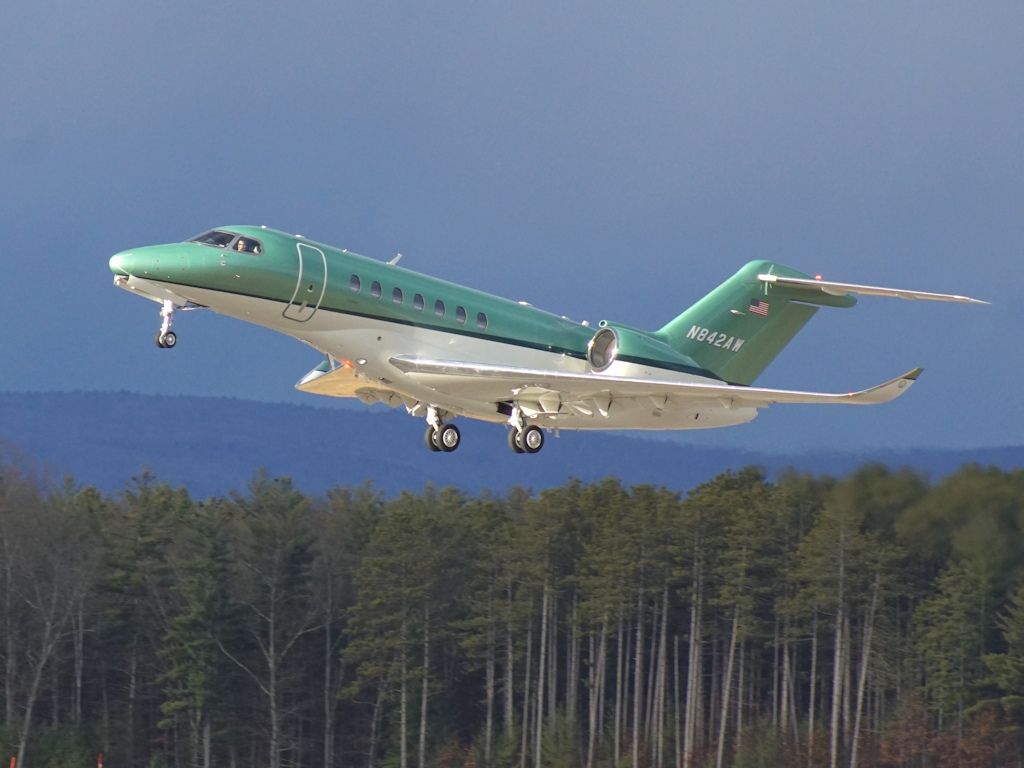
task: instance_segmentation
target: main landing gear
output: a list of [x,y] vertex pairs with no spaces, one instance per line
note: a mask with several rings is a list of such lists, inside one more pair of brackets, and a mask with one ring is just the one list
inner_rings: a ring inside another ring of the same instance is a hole
[[175,347],[177,342],[176,334],[170,329],[172,324],[175,309],[174,304],[171,300],[163,300],[160,314],[162,318],[161,327],[156,336],[155,340],[157,347],[168,349]]
[[445,424],[437,428],[428,425],[425,435],[425,443],[429,450],[437,452],[451,452],[457,449],[461,441],[461,435],[459,430],[455,425],[449,424]]
[[459,429],[454,424],[445,424],[438,409],[432,406],[428,408],[427,417],[428,426],[424,437],[427,448],[435,452],[453,452],[460,446],[461,436]]
[[524,429],[513,429],[508,432],[508,443],[510,448],[517,454],[527,453],[532,454],[539,452],[544,444],[544,435],[543,430],[535,426],[529,426]]
[[[435,452],[454,452],[461,443],[461,435],[458,427],[443,420],[450,414],[434,406],[428,406],[426,415],[427,427],[424,436],[424,442],[428,450]],[[539,427],[527,424],[519,408],[514,406],[509,423],[511,428],[508,434],[508,446],[517,454],[534,454],[540,451],[546,439],[543,430]]]
[[508,434],[508,445],[517,454],[527,453],[532,454],[539,452],[544,445],[544,433],[539,427],[527,424],[519,405],[514,405],[508,422],[511,428]]

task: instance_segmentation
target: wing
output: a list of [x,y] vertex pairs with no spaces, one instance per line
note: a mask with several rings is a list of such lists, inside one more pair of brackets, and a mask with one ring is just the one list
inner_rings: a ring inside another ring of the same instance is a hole
[[388,388],[377,386],[357,376],[354,368],[348,363],[336,365],[329,358],[306,374],[295,385],[296,389],[305,393],[343,398],[356,398],[367,404],[382,403],[391,407],[410,406],[415,405],[415,400],[405,398],[400,394]]
[[965,296],[872,286],[835,282],[813,279],[784,277],[771,274],[759,274],[758,279],[765,283],[780,286],[820,291],[830,295],[841,296],[850,293],[900,298],[910,300],[927,300],[957,302],[977,304],[988,304],[988,302]]
[[679,405],[694,403],[730,408],[745,407],[760,408],[774,403],[867,405],[887,402],[901,395],[915,382],[923,369],[918,368],[877,386],[856,392],[835,394],[759,388],[705,382],[685,382],[648,378],[620,377],[428,359],[398,355],[389,360],[394,366],[417,381],[438,391],[471,396],[477,400],[504,401],[517,399],[522,395],[543,404],[543,398],[557,396],[562,403],[579,404],[578,410],[586,410],[590,404],[625,398],[665,399]]

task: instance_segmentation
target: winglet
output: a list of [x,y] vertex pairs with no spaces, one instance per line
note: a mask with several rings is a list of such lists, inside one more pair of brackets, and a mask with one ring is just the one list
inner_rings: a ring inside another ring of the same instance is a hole
[[902,375],[880,384],[863,390],[840,394],[747,388],[746,392],[737,396],[740,399],[768,404],[774,403],[783,404],[806,404],[810,403],[852,405],[874,405],[888,402],[902,395],[916,382],[924,369],[916,368]]
[[850,404],[878,404],[890,401],[902,395],[919,377],[924,369],[919,367],[891,380],[876,386],[848,395]]

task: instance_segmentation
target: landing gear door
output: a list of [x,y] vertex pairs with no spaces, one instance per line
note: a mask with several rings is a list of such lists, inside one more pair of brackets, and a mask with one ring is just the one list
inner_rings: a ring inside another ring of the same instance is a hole
[[304,243],[298,243],[296,247],[298,260],[298,274],[296,288],[290,301],[283,311],[284,317],[299,322],[306,322],[312,318],[322,301],[326,290],[327,272],[327,261],[324,252],[318,248]]

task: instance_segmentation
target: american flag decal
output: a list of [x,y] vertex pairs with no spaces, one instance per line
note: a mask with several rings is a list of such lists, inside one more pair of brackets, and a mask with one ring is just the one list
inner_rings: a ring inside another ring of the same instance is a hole
[[769,303],[763,300],[752,300],[748,308],[750,312],[766,317],[767,317],[769,310]]

